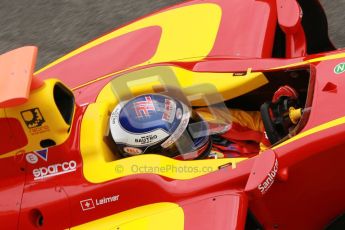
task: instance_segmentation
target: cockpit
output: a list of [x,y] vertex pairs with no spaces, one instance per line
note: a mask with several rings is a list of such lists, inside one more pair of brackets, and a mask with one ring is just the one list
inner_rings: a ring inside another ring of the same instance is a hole
[[[183,101],[193,110],[202,110],[206,108],[210,111],[221,110],[226,111],[230,109],[248,111],[267,115],[266,120],[263,119],[264,126],[270,126],[272,130],[268,135],[268,139],[274,142],[266,148],[273,148],[287,140],[301,131],[307,122],[309,114],[312,98],[313,78],[312,71],[309,65],[300,67],[280,69],[261,72],[248,70],[244,72],[223,73],[213,72],[194,72],[177,66],[158,66],[142,69],[113,77],[100,93],[95,103],[89,105],[84,116],[81,131],[81,152],[84,157],[93,158],[85,162],[102,165],[126,162],[131,163],[154,157],[156,162],[162,162],[167,157],[154,154],[147,153],[129,157],[125,157],[118,151],[118,147],[111,136],[109,119],[114,109],[118,104],[132,99],[138,96],[150,93],[157,94],[165,94]],[[271,105],[272,97],[277,88],[288,84],[298,92],[298,100],[282,100],[278,105]],[[260,153],[260,146],[254,154],[238,156],[230,160],[241,161]],[[195,162],[230,161],[228,159],[220,159],[216,157],[202,160],[196,160]],[[189,165],[192,161],[185,161],[177,159],[169,159],[175,162],[184,162]],[[291,121],[291,116],[295,119],[294,124],[287,127],[287,120]],[[215,120],[211,112],[211,119]]]

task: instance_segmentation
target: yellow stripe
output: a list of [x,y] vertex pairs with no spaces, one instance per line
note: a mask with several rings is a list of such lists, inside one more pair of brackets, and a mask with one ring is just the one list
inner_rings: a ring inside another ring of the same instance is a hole
[[316,58],[308,60],[301,62],[291,64],[279,67],[271,68],[274,69],[280,69],[284,68],[293,67],[297,66],[304,65],[317,62],[333,60],[343,58],[345,58],[345,53],[337,53],[339,54],[335,54],[327,56]]
[[95,230],[104,229],[137,230],[180,230],[184,230],[184,214],[183,209],[176,204],[167,202],[165,203],[157,203],[139,207],[109,216],[87,223],[71,228],[71,230]]
[[276,149],[282,146],[290,143],[297,140],[313,134],[329,129],[337,126],[345,124],[345,117],[340,117],[342,118],[339,118],[315,127],[308,130],[297,135],[278,145],[273,148],[274,149]]

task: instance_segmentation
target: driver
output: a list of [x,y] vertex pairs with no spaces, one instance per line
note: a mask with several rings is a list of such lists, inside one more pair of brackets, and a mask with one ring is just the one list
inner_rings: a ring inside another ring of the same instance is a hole
[[[266,134],[267,129],[262,119],[262,111],[247,111],[230,108],[229,112],[231,120],[231,127],[224,132],[221,132],[215,135],[212,135],[213,145],[211,156],[218,157],[251,157],[264,150],[284,137],[289,133],[290,129],[294,127],[297,122],[293,123],[290,122],[290,117],[287,118],[288,122],[284,123],[286,129],[279,139],[275,138],[268,138],[272,136]],[[289,110],[292,106],[286,102],[293,101],[295,105],[298,105],[298,94],[295,89],[287,85],[286,85],[279,88],[274,94],[271,102],[264,103],[264,105],[271,105],[269,112],[272,117],[281,113],[288,116],[289,114]],[[220,112],[216,114],[216,119],[211,120],[212,115],[207,107],[197,109],[197,113],[205,120],[207,121],[210,128],[226,122],[225,115]],[[282,119],[277,117],[276,121]],[[282,108],[287,104],[286,108]]]
[[[212,113],[206,108],[200,108],[192,110],[182,102],[168,96],[161,94],[146,94],[118,104],[113,111],[110,118],[110,129],[111,135],[116,144],[117,149],[121,156],[125,157],[148,153],[154,153],[177,159],[189,160],[196,159],[201,159],[211,157],[219,158],[228,157],[250,157],[265,149],[271,145],[265,133],[265,128],[259,111],[245,111],[237,109],[229,109],[229,114],[221,114],[226,111],[216,110],[216,114]],[[282,86],[275,92],[272,100],[272,104],[276,104],[286,98],[297,100],[298,96],[297,92],[289,86]],[[225,118],[230,114],[231,121]]]

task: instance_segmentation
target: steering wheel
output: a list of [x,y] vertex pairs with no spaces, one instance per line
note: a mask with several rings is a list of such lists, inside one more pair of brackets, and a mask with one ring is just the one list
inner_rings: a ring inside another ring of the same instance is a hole
[[285,97],[281,97],[278,101],[274,103],[270,102],[266,102],[261,106],[260,110],[262,118],[263,123],[266,131],[267,136],[271,144],[275,144],[276,143],[288,135],[291,127],[295,125],[291,120],[289,116],[289,110],[291,107],[298,108],[299,106],[297,100]]

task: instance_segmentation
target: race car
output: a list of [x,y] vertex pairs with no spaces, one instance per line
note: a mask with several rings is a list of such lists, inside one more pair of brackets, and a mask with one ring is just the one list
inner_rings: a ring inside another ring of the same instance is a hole
[[[0,56],[0,217],[1,229],[199,229],[337,229],[345,227],[345,170],[343,166],[345,142],[345,107],[342,100],[345,96],[345,50],[336,50],[328,38],[326,17],[318,0],[193,0],[161,10],[115,30],[83,46],[34,73],[38,49],[33,46],[22,47]],[[222,104],[227,107],[250,111],[260,111],[271,146],[251,157],[209,158],[194,160],[183,160],[147,153],[124,158],[118,153],[116,144],[111,137],[109,120],[114,109],[121,102],[149,93],[176,91],[187,100],[192,108],[207,107]],[[284,110],[274,109],[270,101],[275,88],[287,84],[299,92],[299,103]],[[284,129],[285,122],[295,122],[294,129]]]

